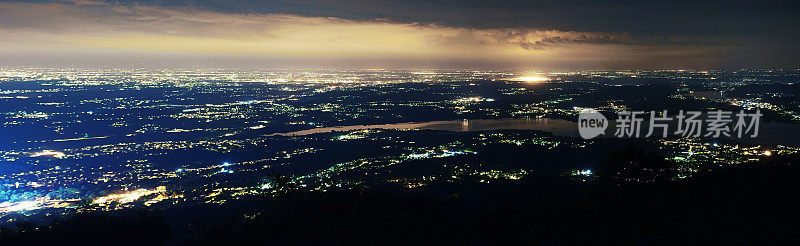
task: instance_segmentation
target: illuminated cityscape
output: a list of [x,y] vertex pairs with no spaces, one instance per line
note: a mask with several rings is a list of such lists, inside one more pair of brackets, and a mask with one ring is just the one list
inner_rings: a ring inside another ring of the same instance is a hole
[[793,198],[800,190],[800,52],[796,2],[776,1],[479,1],[410,1],[358,0],[328,1],[260,0],[218,1],[0,0],[0,245],[556,245],[797,244],[798,225]]
[[[3,71],[4,136],[8,139],[0,154],[4,160],[2,208],[8,223],[17,219],[8,212],[34,213],[52,208],[80,211],[86,198],[101,209],[121,209],[138,200],[146,206],[169,200],[169,204],[224,201],[242,196],[261,196],[271,194],[269,180],[263,177],[271,171],[290,172],[305,190],[324,190],[329,187],[370,186],[395,183],[412,188],[435,182],[515,180],[539,169],[534,164],[516,170],[481,156],[488,149],[509,145],[537,156],[530,148],[562,154],[596,146],[612,140],[575,140],[572,123],[562,123],[576,116],[577,108],[592,107],[614,113],[617,109],[653,107],[621,98],[587,102],[584,98],[609,90],[636,90],[645,79],[667,79],[671,90],[653,95],[675,103],[709,107],[758,108],[771,113],[777,126],[796,131],[798,103],[772,104],[775,95],[747,93],[747,97],[718,96],[722,94],[737,94],[740,87],[761,83],[770,78],[797,78],[800,70],[682,71],[590,71],[542,74],[534,80],[509,71],[456,71],[375,70],[333,71],[280,70],[243,73],[220,71],[99,71],[18,69]],[[641,139],[659,145],[666,159],[681,167],[676,179],[719,166],[740,164],[800,151],[794,136],[764,140],[773,144],[741,143],[718,143],[713,139]],[[419,165],[429,159],[441,159],[411,175],[399,173],[403,166]],[[579,161],[562,163],[552,172],[592,166]],[[619,85],[621,78],[635,78],[633,85]],[[552,121],[539,129],[534,128],[544,120]],[[702,93],[713,96],[705,97],[690,96]]]

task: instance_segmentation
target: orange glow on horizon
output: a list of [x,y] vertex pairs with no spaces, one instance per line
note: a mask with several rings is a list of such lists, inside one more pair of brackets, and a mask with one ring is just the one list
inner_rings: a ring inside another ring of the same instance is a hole
[[526,82],[532,83],[539,82],[543,82],[550,81],[550,78],[546,77],[538,76],[523,76],[514,78],[510,79],[513,81]]

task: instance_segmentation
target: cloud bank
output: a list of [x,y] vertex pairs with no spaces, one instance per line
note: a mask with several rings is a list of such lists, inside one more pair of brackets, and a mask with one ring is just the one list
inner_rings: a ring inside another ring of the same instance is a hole
[[456,27],[379,19],[355,20],[330,17],[303,16],[290,14],[248,14],[226,13],[186,8],[167,8],[138,5],[127,6],[94,1],[82,0],[65,3],[32,3],[10,2],[0,3],[0,57],[11,63],[15,60],[52,56],[65,58],[98,57],[108,56],[117,58],[149,56],[193,59],[197,57],[260,60],[336,60],[395,61],[424,61],[436,63],[528,65],[545,67],[558,66],[594,66],[599,64],[624,66],[639,65],[665,66],[673,64],[681,65],[714,64],[724,47],[706,41],[700,42],[692,38],[660,37],[642,37],[624,33],[558,30],[547,30],[532,28],[478,28]]

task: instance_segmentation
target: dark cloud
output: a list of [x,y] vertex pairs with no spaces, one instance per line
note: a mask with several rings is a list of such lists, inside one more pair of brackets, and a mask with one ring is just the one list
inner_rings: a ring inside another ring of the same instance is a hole
[[[727,34],[739,33],[766,34],[797,27],[798,16],[796,12],[800,6],[800,1],[768,0],[731,1],[721,0],[673,1],[655,0],[599,1],[582,0],[574,1],[553,0],[525,1],[500,0],[496,1],[458,0],[442,0],[432,1],[410,0],[401,1],[389,0],[333,0],[321,1],[299,0],[177,0],[173,1],[157,0],[138,1],[105,1],[128,5],[146,5],[173,8],[191,8],[229,13],[257,13],[264,14],[277,13],[362,19],[385,18],[406,22],[435,23],[448,26],[487,28],[510,27],[526,27],[563,30],[625,32],[638,33]],[[103,2],[83,0],[70,2]]]
[[553,47],[568,45],[597,44],[629,44],[631,43],[626,41],[617,39],[609,36],[602,36],[592,37],[582,36],[575,38],[569,38],[558,36],[545,38],[534,42],[523,42],[519,45],[526,49],[543,49]]

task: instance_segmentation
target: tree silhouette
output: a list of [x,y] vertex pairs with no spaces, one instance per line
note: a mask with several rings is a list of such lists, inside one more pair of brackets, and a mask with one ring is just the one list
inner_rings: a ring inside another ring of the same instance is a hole
[[611,151],[607,157],[600,165],[599,174],[600,180],[613,183],[620,182],[660,182],[672,180],[676,175],[674,166],[661,156],[654,152],[646,153],[632,144],[617,150]]
[[272,171],[272,172],[266,176],[271,187],[270,189],[275,192],[275,194],[279,196],[283,196],[296,193],[299,191],[299,185],[297,184],[292,176],[285,175],[276,171]]

